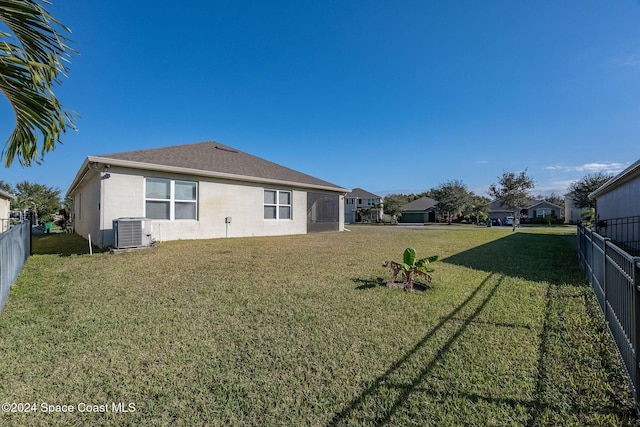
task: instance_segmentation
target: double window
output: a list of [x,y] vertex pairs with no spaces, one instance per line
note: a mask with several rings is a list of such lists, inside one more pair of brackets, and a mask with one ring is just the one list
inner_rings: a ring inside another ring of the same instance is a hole
[[536,213],[536,216],[539,218],[545,218],[552,215],[552,213],[551,209],[538,209]]
[[291,219],[291,191],[275,190],[264,190],[264,219]]
[[145,180],[145,214],[146,218],[172,220],[197,220],[197,183],[190,181],[176,180],[160,178],[151,178],[147,177]]

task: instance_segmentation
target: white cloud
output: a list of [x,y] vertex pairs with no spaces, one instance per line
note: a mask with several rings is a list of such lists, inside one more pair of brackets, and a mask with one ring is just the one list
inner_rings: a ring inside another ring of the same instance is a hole
[[552,180],[536,185],[533,193],[543,195],[549,196],[552,192],[558,195],[564,195],[568,190],[569,185],[576,181],[575,179],[571,180]]
[[611,162],[609,163],[589,163],[577,168],[577,171],[596,172],[600,171],[610,173],[619,173],[629,165],[629,163],[624,164],[620,163]]
[[640,66],[640,54],[632,54],[625,58],[621,61],[622,65],[627,66],[636,67]]
[[545,169],[552,171],[575,172],[593,173],[602,172],[610,174],[616,174],[620,172],[630,165],[630,163],[606,162],[594,162],[590,163],[586,163],[582,165],[572,166],[560,165],[554,165],[546,166]]

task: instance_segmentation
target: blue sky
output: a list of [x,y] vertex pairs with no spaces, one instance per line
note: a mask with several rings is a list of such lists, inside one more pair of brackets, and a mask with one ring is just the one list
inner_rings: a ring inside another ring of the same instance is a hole
[[[421,192],[449,180],[461,179],[470,189],[481,195],[504,171],[519,172],[526,169],[536,182],[535,194],[564,193],[570,181],[601,170],[615,174],[640,158],[640,0],[435,1],[336,0],[238,1],[189,0],[182,2],[156,0],[114,1],[54,0],[51,13],[72,29],[73,45],[81,54],[72,58],[70,78],[55,90],[64,105],[83,116],[77,121],[78,131],[67,133],[55,151],[45,156],[43,165],[26,168],[17,165],[0,171],[0,179],[13,184],[25,180],[60,188],[64,194],[86,156],[213,140],[348,188],[360,187],[377,194]],[[13,114],[6,100],[0,99],[0,138],[6,140],[13,126]]]

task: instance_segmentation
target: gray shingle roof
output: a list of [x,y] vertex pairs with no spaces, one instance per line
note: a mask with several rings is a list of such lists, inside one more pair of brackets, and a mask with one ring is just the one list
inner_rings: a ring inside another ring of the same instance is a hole
[[405,205],[402,209],[402,211],[426,211],[426,210],[434,207],[438,202],[432,198],[426,197],[422,197],[415,200]]
[[[506,212],[511,212],[511,209],[502,205],[499,201],[495,200],[489,204],[488,209],[489,212],[495,211]],[[553,206],[560,208],[561,207],[545,200],[532,199],[528,201],[527,205],[522,207],[524,209],[528,209],[534,207],[534,206],[542,203],[546,203]]]
[[190,169],[196,171],[211,172],[294,183],[325,187],[332,187],[339,190],[343,188],[331,183],[235,149],[216,142],[201,142],[197,143],[101,155],[96,157],[102,160],[112,159],[151,165]]
[[370,199],[380,199],[381,197],[360,188],[354,188],[353,190],[345,195],[345,198],[349,198]]

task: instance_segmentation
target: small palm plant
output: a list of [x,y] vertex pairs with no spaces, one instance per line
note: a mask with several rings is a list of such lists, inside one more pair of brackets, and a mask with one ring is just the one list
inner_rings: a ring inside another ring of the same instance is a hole
[[413,291],[417,278],[421,277],[431,284],[433,277],[428,273],[432,273],[434,269],[430,267],[430,264],[438,260],[438,256],[436,255],[419,259],[416,256],[416,250],[410,247],[405,249],[403,256],[403,262],[399,263],[392,261],[386,261],[382,266],[389,268],[393,276],[387,283],[393,283],[397,282],[397,277],[402,274],[402,282],[405,291]]

